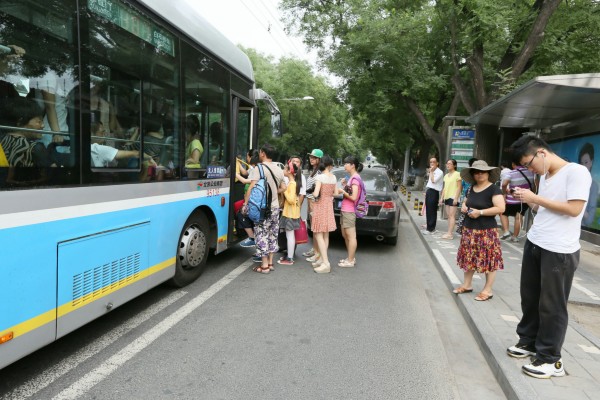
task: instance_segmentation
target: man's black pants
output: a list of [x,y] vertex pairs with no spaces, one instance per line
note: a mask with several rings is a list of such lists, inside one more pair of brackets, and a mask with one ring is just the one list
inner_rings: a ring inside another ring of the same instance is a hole
[[517,333],[520,337],[519,344],[535,345],[537,358],[546,363],[553,363],[561,359],[561,349],[564,342],[568,323],[568,317],[567,304],[575,271],[579,263],[580,251],[569,254],[555,253],[539,247],[527,240],[525,244],[522,262],[520,289],[523,316],[517,327]]
[[427,231],[432,232],[435,230],[437,221],[437,209],[439,201],[440,192],[429,187],[426,191],[425,201],[426,213]]

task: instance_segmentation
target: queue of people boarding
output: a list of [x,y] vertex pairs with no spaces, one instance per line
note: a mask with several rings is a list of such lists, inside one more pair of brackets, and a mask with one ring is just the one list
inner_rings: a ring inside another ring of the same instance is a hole
[[[332,172],[334,160],[320,149],[313,149],[308,155],[310,164],[307,178],[302,173],[302,157],[293,156],[285,163],[283,171],[272,161],[276,151],[271,145],[265,144],[259,149],[257,161],[248,168],[240,168],[238,180],[248,184],[244,200],[236,217],[239,226],[247,231],[249,237],[239,244],[243,247],[256,247],[256,252],[253,259],[258,265],[252,269],[258,273],[267,274],[275,270],[274,264],[285,265],[293,265],[298,262],[295,256],[297,231],[307,229],[300,212],[303,201],[308,200],[307,208],[311,216],[311,228],[313,235],[313,247],[302,255],[312,267],[315,273],[323,274],[331,272],[332,263],[341,268],[355,267],[357,246],[356,231],[356,207],[362,186],[359,172],[364,168],[357,157],[349,156],[344,159],[344,167],[348,178],[342,178],[339,183]],[[248,208],[253,189],[264,176],[270,188],[272,195],[268,216],[258,222],[250,221]],[[337,262],[330,260],[328,254],[329,234],[336,230],[333,201],[336,196],[342,196],[340,225],[347,250],[347,257]],[[284,255],[275,260],[275,254],[282,250]]]

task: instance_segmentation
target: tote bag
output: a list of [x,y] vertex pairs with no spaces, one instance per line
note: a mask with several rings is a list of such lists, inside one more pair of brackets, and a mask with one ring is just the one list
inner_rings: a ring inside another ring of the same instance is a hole
[[296,244],[303,244],[308,242],[308,236],[306,222],[302,219],[300,219],[300,228],[294,231],[295,236]]

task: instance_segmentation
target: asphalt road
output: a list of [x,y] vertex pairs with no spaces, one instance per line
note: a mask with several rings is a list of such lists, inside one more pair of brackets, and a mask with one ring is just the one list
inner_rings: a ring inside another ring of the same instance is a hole
[[[0,398],[85,399],[407,399],[504,398],[449,293],[410,224],[403,221],[397,247],[381,244],[370,238],[360,238],[357,268],[333,268],[331,274],[317,275],[306,261],[292,266],[278,266],[271,274],[263,275],[251,272],[251,249],[235,248],[211,258],[200,280],[185,288],[177,290],[164,286],[155,289],[34,354],[0,371]],[[343,242],[338,239],[331,242],[330,259],[337,260],[345,256]]]

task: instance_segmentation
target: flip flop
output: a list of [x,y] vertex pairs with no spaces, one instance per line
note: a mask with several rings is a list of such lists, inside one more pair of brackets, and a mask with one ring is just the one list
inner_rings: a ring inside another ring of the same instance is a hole
[[461,286],[453,290],[453,293],[458,294],[470,293],[473,292],[473,289],[467,289]]
[[476,302],[477,301],[485,301],[489,300],[493,298],[493,294],[488,295],[488,294],[481,292],[475,297]]

